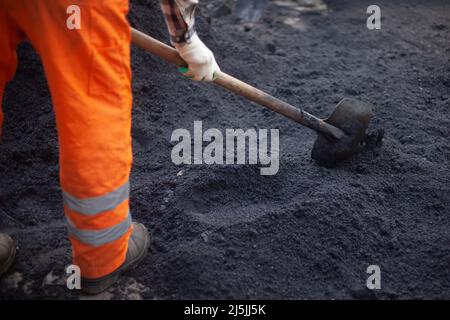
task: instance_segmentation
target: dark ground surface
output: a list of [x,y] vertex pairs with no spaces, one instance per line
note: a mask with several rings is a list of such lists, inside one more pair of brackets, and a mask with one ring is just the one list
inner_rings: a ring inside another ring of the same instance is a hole
[[[315,136],[313,132],[218,88],[191,82],[179,76],[176,69],[137,49],[133,49],[134,90],[134,167],[132,177],[132,210],[134,218],[147,224],[153,239],[152,252],[143,264],[100,298],[196,299],[237,298],[339,299],[346,298],[450,298],[450,78],[450,3],[446,1],[377,1],[383,11],[382,31],[369,31],[365,26],[367,1],[328,1],[330,12],[325,15],[305,15],[271,4],[260,24],[246,30],[229,15],[230,1],[204,1],[198,19],[199,33],[216,54],[222,69],[319,116],[326,117],[342,97],[352,97],[373,103],[376,110],[371,129],[382,128],[386,131],[383,147],[365,151],[356,158],[333,169],[322,168],[310,160],[310,152]],[[21,63],[15,79],[8,87],[4,101],[6,117],[4,142],[0,146],[0,228],[18,239],[19,253],[13,268],[0,283],[0,298],[79,298],[63,286],[63,267],[70,262],[70,248],[65,231],[58,177],[58,150],[50,99],[41,63],[28,44],[19,48]],[[260,176],[258,166],[175,166],[170,159],[172,131],[177,128],[193,129],[193,120],[202,120],[205,128],[280,128],[281,146],[280,172],[274,176]],[[132,1],[130,20],[133,25],[161,39],[168,39],[156,1]],[[382,289],[375,292],[366,289],[366,268],[372,264],[380,265],[382,273]]]

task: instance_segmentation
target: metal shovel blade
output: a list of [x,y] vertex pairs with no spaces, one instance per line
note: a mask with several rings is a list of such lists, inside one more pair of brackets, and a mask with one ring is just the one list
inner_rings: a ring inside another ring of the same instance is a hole
[[267,4],[268,0],[238,0],[235,5],[234,15],[246,22],[257,22],[262,16],[264,10]]
[[348,158],[359,151],[362,143],[366,136],[366,130],[373,115],[372,106],[366,103],[353,99],[344,99],[339,102],[331,116],[325,121],[340,129],[346,133],[344,137],[338,140],[329,137],[319,133],[313,147],[311,157],[321,165],[328,166],[334,166],[339,162]]

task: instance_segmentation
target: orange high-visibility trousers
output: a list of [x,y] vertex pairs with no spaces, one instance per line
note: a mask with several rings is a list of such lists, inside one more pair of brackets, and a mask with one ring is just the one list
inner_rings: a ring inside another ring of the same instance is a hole
[[[69,235],[73,250],[73,264],[80,266],[82,277],[95,278],[106,275],[117,269],[124,261],[132,228],[129,210],[129,176],[132,162],[131,139],[131,111],[130,28],[126,18],[128,7],[128,0],[0,0],[0,99],[3,95],[5,84],[13,77],[17,64],[16,47],[20,41],[28,39],[41,57],[49,85],[56,118],[60,148],[60,180]],[[0,128],[4,119],[0,104]]]

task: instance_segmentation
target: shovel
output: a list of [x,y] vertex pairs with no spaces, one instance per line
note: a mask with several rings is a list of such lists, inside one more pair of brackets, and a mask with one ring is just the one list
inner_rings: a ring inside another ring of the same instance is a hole
[[[348,158],[359,151],[366,136],[366,131],[373,114],[371,105],[354,99],[344,99],[340,101],[329,118],[321,119],[272,96],[223,72],[219,72],[214,83],[226,89],[261,105],[317,132],[318,136],[312,150],[311,156],[319,165],[334,166],[339,162]],[[187,67],[187,63],[181,58],[175,49],[133,28],[131,30],[133,44],[167,61],[180,67]]]

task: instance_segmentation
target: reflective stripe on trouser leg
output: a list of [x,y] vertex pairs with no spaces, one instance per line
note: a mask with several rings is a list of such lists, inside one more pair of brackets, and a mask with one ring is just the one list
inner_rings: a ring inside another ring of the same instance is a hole
[[109,274],[117,269],[122,264],[125,259],[128,246],[128,240],[132,231],[132,227],[130,227],[126,234],[114,241],[97,247],[84,243],[69,235],[69,238],[72,244],[73,249],[73,263],[80,267],[82,277],[87,278],[98,278]]
[[97,247],[114,241],[125,235],[131,226],[131,214],[128,214],[127,218],[122,222],[114,226],[108,228],[97,230],[85,230],[76,228],[70,218],[66,217],[68,231],[69,235],[86,244]]
[[[75,249],[73,254],[74,264],[79,265],[81,270],[82,276],[89,278],[95,278],[109,273],[114,270],[109,269],[105,271],[104,266],[110,266],[113,261],[116,268],[119,262],[123,262],[126,251],[126,245],[131,229],[132,222],[129,210],[129,183],[127,182],[116,189],[104,195],[85,199],[80,199],[63,191],[68,232],[70,239]],[[124,257],[117,257],[118,253]]]
[[103,212],[107,211],[112,210],[129,197],[129,182],[127,182],[115,190],[102,196],[95,197],[83,199],[78,199],[68,193],[63,191],[64,204],[69,208],[74,211],[78,212],[85,215],[94,215]]

